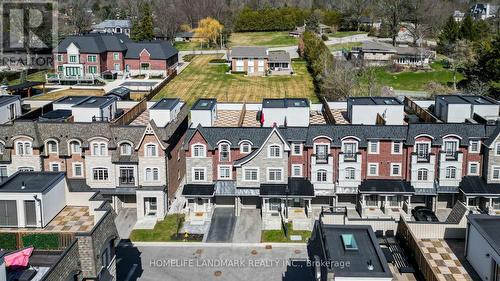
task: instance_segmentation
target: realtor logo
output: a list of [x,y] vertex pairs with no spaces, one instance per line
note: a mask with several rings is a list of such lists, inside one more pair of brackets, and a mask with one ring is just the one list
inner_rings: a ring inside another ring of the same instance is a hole
[[52,68],[52,49],[57,43],[57,16],[58,12],[57,7],[57,2],[44,0],[36,1],[11,1],[7,0],[0,3],[0,36],[1,40],[0,53],[0,67],[7,67],[14,70],[18,69],[35,68]]

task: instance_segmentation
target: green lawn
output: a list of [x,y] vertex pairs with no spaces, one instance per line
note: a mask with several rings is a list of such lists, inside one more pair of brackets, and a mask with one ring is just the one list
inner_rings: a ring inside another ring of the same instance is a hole
[[[45,76],[48,72],[47,70],[44,70],[36,72],[28,75],[27,78],[28,81],[41,82],[46,82],[46,80]],[[12,85],[19,84],[20,81],[19,78],[14,80],[9,81],[9,85]]]
[[[397,90],[420,91],[424,91],[426,86],[430,82],[436,82],[441,84],[450,86],[453,81],[453,71],[448,69],[443,68],[441,62],[433,62],[431,65],[432,70],[426,71],[406,71],[398,73],[392,73],[388,71],[383,67],[376,67],[376,80],[383,86],[390,86]],[[465,78],[457,72],[457,82]]]
[[220,58],[220,55],[197,55],[187,67],[177,76],[164,87],[160,91],[152,100],[157,100],[164,97],[177,97],[189,104],[193,104],[197,99],[203,97],[216,98],[221,102],[254,102],[261,103],[263,98],[301,97],[308,98],[313,102],[318,102],[314,89],[312,78],[307,70],[305,62],[292,62],[292,66],[296,74],[288,76],[268,76],[264,77],[246,76],[242,74],[229,74],[225,72],[228,70],[227,65],[222,64],[218,65],[210,65],[208,64],[211,59]]
[[288,35],[288,32],[240,32],[238,33],[232,33],[229,39],[230,46],[261,46],[274,47],[289,46],[293,46],[298,44],[298,38],[292,37]]
[[208,44],[204,43],[202,48],[202,44],[201,46],[200,42],[174,42],[174,47],[175,47],[180,51],[200,50],[212,50],[215,48],[211,47],[207,47],[207,45]]
[[329,33],[328,35],[329,37],[340,38],[355,35],[363,34],[367,34],[367,32],[361,31],[338,31],[334,33]]
[[133,241],[154,242],[180,241],[174,237],[178,232],[182,225],[184,221],[184,215],[180,214],[174,214],[172,215],[167,215],[164,220],[156,223],[154,229],[150,230],[136,229],[131,232],[130,239]]
[[[293,230],[292,228],[292,224],[290,223],[286,223],[288,230],[289,228],[289,233],[288,238],[284,236],[284,232],[281,228],[281,230],[263,230],[262,232],[261,239],[263,243],[268,242],[306,242],[309,238],[311,235],[311,231],[301,230]],[[300,241],[291,241],[289,237],[292,235],[298,235],[302,236],[302,240]]]
[[344,49],[351,50],[353,46],[354,47],[361,46],[362,44],[362,42],[351,42],[349,43],[343,43],[339,44],[327,45],[327,46],[330,50],[331,51],[341,51]]

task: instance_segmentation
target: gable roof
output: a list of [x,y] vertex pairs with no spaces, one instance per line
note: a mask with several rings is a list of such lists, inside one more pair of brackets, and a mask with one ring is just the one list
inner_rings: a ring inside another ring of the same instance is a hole
[[177,48],[176,50],[169,41],[159,40],[152,40],[154,41],[130,42],[126,43],[127,51],[125,55],[125,59],[138,59],[141,53],[145,50],[149,53],[151,59],[161,59],[165,60],[169,58],[178,54]]
[[127,50],[126,43],[132,40],[126,36],[122,34],[112,34],[90,33],[91,34],[77,35],[69,36],[63,39],[56,48],[54,52],[61,53],[66,53],[68,48],[72,43],[76,45],[79,49],[81,53],[91,53],[95,54],[113,51],[122,52]]
[[236,46],[238,47],[233,47],[231,51],[231,57],[234,58],[267,58],[268,56],[267,51],[267,47],[249,46]]
[[132,25],[130,20],[121,20],[111,19],[107,19],[93,26],[94,29],[101,29],[118,27],[125,28],[131,28]]
[[433,136],[434,138],[433,144],[439,145],[442,144],[442,137],[448,135],[452,134],[461,137],[460,144],[463,145],[467,145],[471,139],[478,139],[485,138],[486,136],[485,126],[482,124],[458,123],[419,123],[415,124],[410,124],[408,127],[408,135],[407,144],[413,145],[416,137],[420,135],[425,134]]

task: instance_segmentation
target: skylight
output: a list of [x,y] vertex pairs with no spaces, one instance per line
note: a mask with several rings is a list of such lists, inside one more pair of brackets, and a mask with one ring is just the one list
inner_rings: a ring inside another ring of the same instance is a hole
[[358,250],[358,247],[355,238],[353,234],[343,234],[341,235],[345,250],[348,251],[353,251]]

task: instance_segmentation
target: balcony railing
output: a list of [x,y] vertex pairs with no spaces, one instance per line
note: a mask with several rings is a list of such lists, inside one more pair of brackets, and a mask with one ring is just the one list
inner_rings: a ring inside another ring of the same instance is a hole
[[131,186],[135,185],[135,178],[133,177],[119,177],[119,184],[122,186]]
[[431,154],[429,153],[424,154],[418,153],[416,155],[415,153],[417,160],[417,162],[428,163],[430,162]]
[[357,153],[343,153],[344,158],[344,162],[356,162],[357,160]]
[[443,151],[441,152],[445,154],[445,159],[449,161],[454,161],[458,160],[458,155],[461,153],[458,151]]
[[314,154],[316,161],[316,163],[319,164],[328,164],[328,160],[329,156],[328,154],[322,154],[320,155],[316,154],[315,156]]

